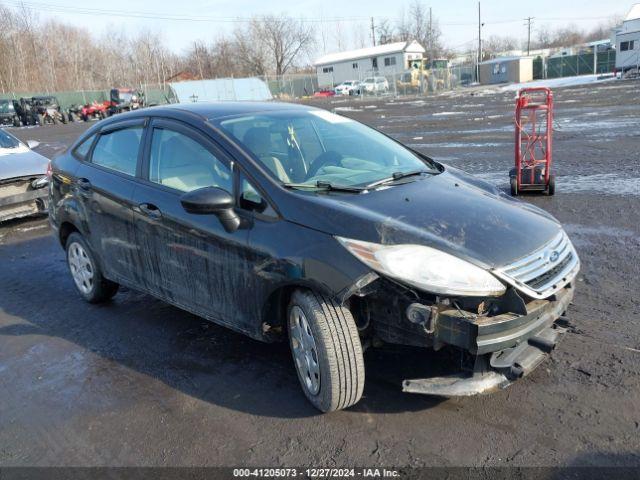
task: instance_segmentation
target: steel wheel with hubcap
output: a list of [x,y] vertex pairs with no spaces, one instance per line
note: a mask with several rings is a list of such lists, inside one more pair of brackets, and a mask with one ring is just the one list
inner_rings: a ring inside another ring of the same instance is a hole
[[66,243],[67,261],[72,278],[79,293],[90,303],[98,303],[110,299],[117,293],[119,286],[118,284],[107,279],[103,275],[100,266],[96,261],[94,256],[81,234],[74,232],[69,235]]
[[83,294],[89,294],[93,287],[94,275],[94,268],[91,261],[83,247],[83,246],[76,242],[74,242],[69,245],[68,252],[68,260],[71,273],[77,287]]
[[316,395],[320,389],[320,368],[318,362],[318,357],[316,344],[307,320],[304,313],[300,307],[296,305],[291,308],[289,321],[291,326],[291,346],[296,367],[299,375],[310,394]]

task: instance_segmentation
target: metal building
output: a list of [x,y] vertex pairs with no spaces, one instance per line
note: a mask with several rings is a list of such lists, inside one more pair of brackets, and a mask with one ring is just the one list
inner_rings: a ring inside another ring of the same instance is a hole
[[529,56],[523,57],[501,57],[486,61],[479,64],[480,84],[486,84],[509,83],[519,83],[533,81],[533,57]]

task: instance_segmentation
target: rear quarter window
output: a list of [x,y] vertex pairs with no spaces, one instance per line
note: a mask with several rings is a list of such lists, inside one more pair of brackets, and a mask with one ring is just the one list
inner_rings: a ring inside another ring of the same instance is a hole
[[89,153],[91,147],[95,139],[96,134],[90,136],[82,142],[72,150],[72,154],[77,158],[81,160],[85,160]]

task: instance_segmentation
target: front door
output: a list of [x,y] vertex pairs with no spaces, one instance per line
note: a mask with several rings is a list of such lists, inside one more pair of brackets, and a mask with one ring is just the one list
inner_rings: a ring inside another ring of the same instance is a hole
[[233,192],[233,180],[232,163],[209,138],[180,123],[166,120],[154,120],[150,130],[150,138],[147,143],[142,180],[134,192],[136,238],[142,255],[145,277],[142,281],[148,291],[188,310],[244,331],[250,329],[250,321],[235,307],[246,299],[245,283],[250,267],[247,262],[247,229],[240,229],[234,232],[226,232],[216,215],[200,215],[187,213],[179,202],[182,194],[202,187],[213,186]]

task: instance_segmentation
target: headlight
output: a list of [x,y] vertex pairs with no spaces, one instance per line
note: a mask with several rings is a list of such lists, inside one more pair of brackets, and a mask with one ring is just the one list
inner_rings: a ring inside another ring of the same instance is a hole
[[378,272],[416,287],[422,290],[438,294],[462,296],[499,296],[505,292],[505,286],[493,275],[481,268],[454,256],[430,247],[409,244],[395,245],[384,245],[337,237],[335,238],[350,252],[364,263]]

